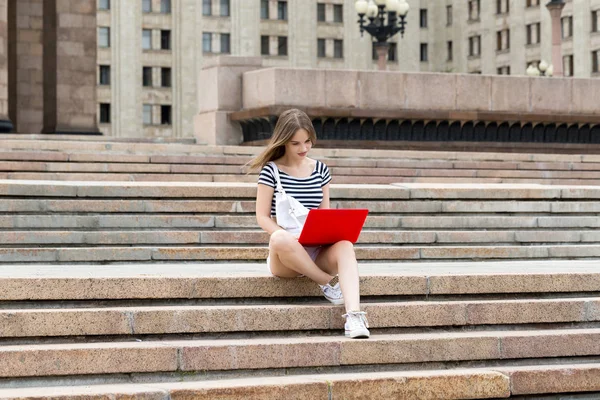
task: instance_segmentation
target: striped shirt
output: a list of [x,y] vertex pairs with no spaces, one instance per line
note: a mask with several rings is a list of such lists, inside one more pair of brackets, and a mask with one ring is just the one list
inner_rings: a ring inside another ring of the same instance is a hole
[[[322,188],[332,180],[328,167],[323,163],[317,160],[315,167],[311,175],[305,178],[298,178],[289,175],[279,169],[281,183],[286,194],[293,197],[309,210],[318,208],[323,199],[323,193]],[[276,181],[272,165],[268,164],[261,170],[259,177],[258,184],[263,184],[274,189],[276,188]],[[273,194],[271,209],[271,216],[276,216],[275,197]]]

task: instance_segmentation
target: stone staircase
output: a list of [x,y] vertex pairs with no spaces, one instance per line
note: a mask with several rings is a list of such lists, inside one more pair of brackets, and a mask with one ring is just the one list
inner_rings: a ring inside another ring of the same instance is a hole
[[[255,184],[102,182],[22,181],[0,180],[0,263],[100,263],[130,261],[143,262],[195,261],[200,262],[262,261],[266,259],[268,237],[257,225],[254,214]],[[363,263],[384,260],[399,261],[530,259],[593,258],[600,256],[599,209],[600,187],[523,185],[400,184],[396,185],[332,185],[332,208],[367,208],[371,211],[357,246],[357,256]]]
[[[600,279],[598,219],[600,187],[577,177],[571,185],[561,185],[555,178],[525,179],[519,183],[461,183],[448,176],[437,182],[407,182],[394,172],[404,166],[415,169],[417,178],[430,169],[449,172],[495,165],[498,171],[529,171],[561,165],[569,172],[595,166],[595,156],[419,152],[316,149],[315,156],[329,163],[337,183],[332,186],[332,208],[368,208],[371,212],[356,248],[361,274],[361,294],[373,336],[366,341],[343,338],[343,307],[333,306],[321,297],[317,285],[305,279],[281,280],[266,271],[267,236],[259,229],[254,218],[255,176],[242,175],[239,168],[258,149],[246,147],[206,147],[185,143],[158,143],[97,140],[30,140],[10,137],[1,141],[0,162],[4,169],[32,167],[34,172],[10,171],[0,182],[0,400],[35,399],[376,399],[600,399]],[[390,168],[390,182],[379,182],[382,172]],[[361,185],[342,183],[344,177],[360,180]],[[169,169],[148,171],[157,165],[166,165]],[[51,168],[75,169],[64,173]]]
[[375,398],[430,399],[537,398],[559,398],[549,394],[567,392],[586,393],[586,400],[600,397],[600,272],[595,261],[548,262],[388,263],[362,265],[361,288],[364,308],[368,313],[373,337],[367,340],[344,339],[340,306],[333,306],[320,297],[316,285],[305,279],[281,280],[269,276],[261,264],[181,264],[98,266],[0,266],[0,327],[0,399],[227,399],[366,399]]
[[[29,139],[12,135],[1,141],[0,160],[0,179],[107,181],[176,181],[199,182],[256,182],[257,178],[255,174],[246,175],[243,166],[250,157],[260,151],[260,147],[234,146],[205,146],[188,143],[116,142],[89,139],[55,140],[33,136]],[[335,177],[335,183],[343,184],[436,183],[528,183],[570,185],[600,185],[600,155],[467,152],[331,149],[315,149],[311,154],[327,163]]]

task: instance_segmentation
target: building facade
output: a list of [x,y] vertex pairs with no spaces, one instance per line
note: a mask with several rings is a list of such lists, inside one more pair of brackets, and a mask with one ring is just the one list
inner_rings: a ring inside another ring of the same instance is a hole
[[[278,66],[308,68],[349,69],[377,69],[377,63],[370,35],[360,36],[353,0],[149,0],[133,1],[97,0],[98,50],[97,92],[99,127],[103,134],[128,137],[188,137],[193,135],[193,118],[197,111],[197,97],[202,94],[203,83],[197,80],[198,71],[219,54],[262,57],[264,67]],[[551,59],[551,17],[542,0],[408,0],[411,7],[404,37],[394,36],[389,53],[388,70],[523,75],[528,65]],[[600,0],[568,0],[563,12],[563,60],[565,75],[579,77],[599,77],[600,45]]]

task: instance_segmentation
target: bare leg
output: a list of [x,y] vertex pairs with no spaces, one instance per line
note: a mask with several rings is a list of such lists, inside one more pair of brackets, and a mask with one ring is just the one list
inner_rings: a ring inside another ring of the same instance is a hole
[[340,286],[345,302],[346,311],[360,311],[360,297],[359,282],[358,265],[355,254],[353,244],[348,241],[341,241],[321,250],[316,260],[316,264],[325,271],[333,275],[338,272]]
[[334,279],[331,275],[319,268],[313,261],[300,243],[289,233],[282,230],[274,232],[271,236],[269,245],[270,257],[270,268],[272,273],[276,276],[284,278],[292,278],[304,275],[319,284],[323,285]]

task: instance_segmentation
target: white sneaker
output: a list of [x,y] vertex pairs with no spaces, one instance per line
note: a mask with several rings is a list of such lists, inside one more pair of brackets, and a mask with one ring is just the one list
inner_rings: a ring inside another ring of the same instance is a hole
[[333,286],[328,284],[324,285],[319,285],[326,299],[332,303],[336,305],[344,305],[344,299],[340,287],[338,283]]
[[370,333],[368,329],[368,323],[366,317],[366,312],[354,312],[350,311],[342,316],[346,318],[345,327],[345,336],[352,338],[370,338]]

